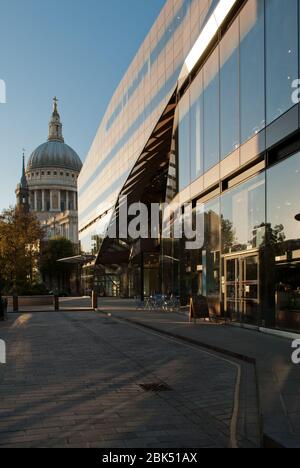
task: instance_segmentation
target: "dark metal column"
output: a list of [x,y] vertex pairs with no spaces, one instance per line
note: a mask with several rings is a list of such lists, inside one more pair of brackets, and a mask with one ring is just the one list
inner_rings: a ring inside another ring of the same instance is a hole
[[141,260],[140,267],[141,273],[140,271],[141,279],[140,277],[141,285],[141,300],[143,303],[145,299],[144,292],[144,255],[142,251],[141,253]]

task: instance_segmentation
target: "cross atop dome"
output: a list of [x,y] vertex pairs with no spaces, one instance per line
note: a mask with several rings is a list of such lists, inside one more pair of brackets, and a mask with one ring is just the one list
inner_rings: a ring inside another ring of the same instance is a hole
[[57,111],[58,103],[58,99],[56,96],[53,98],[54,112],[59,112]]

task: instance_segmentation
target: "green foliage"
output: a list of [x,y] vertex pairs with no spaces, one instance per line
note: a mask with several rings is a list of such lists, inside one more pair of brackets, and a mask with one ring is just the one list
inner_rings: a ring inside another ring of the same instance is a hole
[[44,232],[34,214],[30,213],[23,207],[18,207],[5,210],[0,217],[0,282],[5,293],[10,294],[13,292],[22,293],[28,289],[32,288],[38,281],[38,271],[37,266],[39,258],[39,246],[44,234]]
[[49,295],[49,292],[47,288],[44,284],[40,283],[38,283],[31,285],[27,285],[23,288],[19,288],[18,293],[19,295],[24,296],[40,296]]
[[48,241],[44,243],[41,250],[41,254],[40,269],[41,273],[49,275],[53,277],[62,275],[74,271],[74,265],[67,264],[58,262],[58,260],[76,255],[75,248],[73,243],[67,239],[62,237],[58,237]]

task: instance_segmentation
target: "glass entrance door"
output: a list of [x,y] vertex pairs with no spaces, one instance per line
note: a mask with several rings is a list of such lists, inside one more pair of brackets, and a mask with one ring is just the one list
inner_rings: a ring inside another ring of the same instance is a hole
[[250,254],[225,258],[225,269],[224,273],[225,279],[225,311],[227,315],[231,316],[232,320],[253,324],[257,325],[259,316],[259,259],[258,254]]

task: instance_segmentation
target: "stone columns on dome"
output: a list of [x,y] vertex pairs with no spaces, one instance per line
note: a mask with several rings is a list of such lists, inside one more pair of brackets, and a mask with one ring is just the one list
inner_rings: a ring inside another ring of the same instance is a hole
[[37,211],[37,190],[35,190],[34,193],[34,211]]
[[42,211],[44,212],[46,211],[45,202],[45,191],[43,188],[42,193]]
[[61,210],[61,190],[58,190],[58,208],[60,212]]

